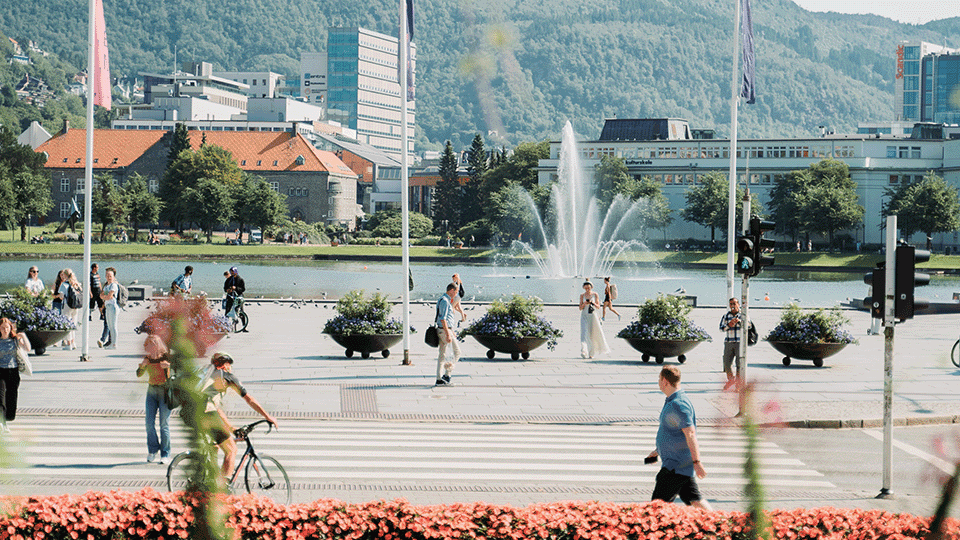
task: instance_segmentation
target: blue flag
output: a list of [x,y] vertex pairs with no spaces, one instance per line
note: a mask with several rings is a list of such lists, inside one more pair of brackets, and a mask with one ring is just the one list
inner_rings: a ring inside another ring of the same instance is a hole
[[741,6],[741,24],[742,62],[743,74],[740,95],[746,99],[748,104],[754,104],[756,101],[755,88],[755,57],[750,0],[740,0]]
[[405,42],[400,44],[401,47],[406,47],[406,55],[407,85],[406,92],[408,101],[413,101],[415,98],[415,77],[414,62],[412,58],[412,49],[411,45],[414,38],[414,0],[400,0],[404,3],[401,8],[407,12],[405,13],[406,25]]

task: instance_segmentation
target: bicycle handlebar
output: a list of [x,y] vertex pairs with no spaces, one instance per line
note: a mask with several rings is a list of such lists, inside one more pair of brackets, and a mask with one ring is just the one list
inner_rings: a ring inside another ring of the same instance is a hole
[[234,435],[238,438],[245,439],[249,433],[253,431],[258,425],[264,423],[268,423],[268,429],[267,433],[269,433],[274,429],[274,425],[267,420],[263,419],[239,428],[234,430]]

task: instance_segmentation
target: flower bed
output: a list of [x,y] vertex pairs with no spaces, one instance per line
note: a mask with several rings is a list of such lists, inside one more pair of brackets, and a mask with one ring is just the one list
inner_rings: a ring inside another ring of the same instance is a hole
[[[624,504],[589,502],[557,502],[518,507],[480,503],[416,506],[402,500],[350,504],[330,499],[285,506],[250,496],[223,496],[228,528],[234,530],[236,539],[375,539],[431,538],[492,539],[603,539],[607,540],[659,538],[680,539],[737,539],[749,537],[748,515],[743,512],[706,511],[658,501],[640,504]],[[136,493],[118,492],[0,499],[0,508],[10,507],[11,517],[0,517],[0,540],[80,538],[94,540],[124,538],[166,539],[195,537],[195,521],[191,507],[183,502],[179,493],[161,493],[148,489]],[[931,519],[876,510],[820,508],[767,511],[773,538],[796,540],[833,539],[893,539],[925,538]],[[947,518],[941,538],[960,539],[960,521]]]
[[693,323],[687,316],[692,309],[681,297],[658,295],[657,299],[649,299],[638,309],[638,320],[633,322],[617,334],[617,338],[627,338],[653,340],[686,341],[711,341],[710,335],[702,328]]
[[230,332],[231,324],[229,319],[212,311],[204,297],[174,297],[157,302],[157,310],[139,325],[134,332],[159,336],[165,343],[170,343],[173,333],[172,323],[176,320],[182,321],[184,325],[184,334],[192,344],[194,349],[193,354],[204,356],[207,349],[215,344],[226,334]]
[[803,312],[797,304],[791,304],[782,309],[780,322],[766,337],[766,341],[779,342],[789,342],[807,344],[827,343],[846,344],[858,342],[849,332],[844,329],[844,325],[850,322],[837,308],[827,309],[822,308]]
[[554,351],[559,338],[563,336],[562,331],[556,328],[548,321],[538,315],[543,309],[543,302],[538,298],[534,297],[526,298],[515,294],[507,303],[497,299],[493,302],[484,316],[475,321],[459,332],[458,337],[462,342],[467,335],[497,337],[517,339],[530,337],[546,339],[547,348]]
[[322,333],[345,336],[358,335],[402,334],[402,321],[395,319],[387,319],[393,306],[388,301],[386,296],[380,293],[375,293],[369,299],[365,297],[364,289],[351,291],[338,301],[335,308],[339,315],[327,321]]
[[46,306],[51,294],[47,291],[35,298],[23,287],[18,287],[9,291],[10,298],[0,303],[0,317],[5,317],[16,323],[18,331],[58,330],[67,331],[76,329],[76,325],[73,320]]

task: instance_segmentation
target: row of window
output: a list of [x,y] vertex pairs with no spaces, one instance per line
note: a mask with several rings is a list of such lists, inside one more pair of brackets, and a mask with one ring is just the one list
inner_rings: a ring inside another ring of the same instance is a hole
[[[292,132],[293,128],[283,127],[252,127],[236,126],[204,125],[191,125],[187,127],[188,131],[250,131],[254,132],[258,131],[263,132]],[[115,126],[116,129],[139,130],[155,130],[174,131],[175,126],[149,125],[119,125]]]
[[[68,193],[72,191],[71,188],[72,179],[67,177],[62,177],[60,183],[60,191],[63,193]],[[155,178],[149,178],[147,182],[147,188],[149,193],[157,193],[159,189],[159,180]],[[83,192],[85,188],[85,177],[80,177],[76,179],[76,192]],[[93,182],[94,189],[98,186],[98,181],[96,177],[94,177]]]
[[[619,150],[615,148],[591,147],[586,147],[581,150],[581,158],[586,159],[598,159],[604,156],[618,156],[627,159],[692,159],[729,158],[729,146],[674,146],[672,147],[642,148],[625,150]],[[738,158],[805,158],[854,157],[855,153],[854,146],[848,145],[840,145],[833,148],[829,146],[812,146],[808,145],[792,146],[774,146],[738,147],[736,154]]]
[[912,159],[921,159],[921,147],[895,146],[886,146],[886,158]]
[[309,189],[301,187],[290,187],[288,190],[288,196],[293,197],[309,197]]

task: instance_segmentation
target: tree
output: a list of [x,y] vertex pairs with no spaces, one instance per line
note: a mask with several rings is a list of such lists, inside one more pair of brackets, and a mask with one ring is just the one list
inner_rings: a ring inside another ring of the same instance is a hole
[[116,180],[111,173],[103,173],[95,175],[95,185],[92,195],[92,208],[91,219],[101,224],[100,242],[103,242],[109,226],[123,222],[127,214],[127,208],[123,192],[117,188]]
[[511,181],[518,183],[522,187],[530,191],[539,183],[538,172],[540,160],[549,158],[550,152],[549,141],[537,143],[521,143],[507,159],[499,166],[488,171],[483,177],[481,192],[484,198],[502,189]]
[[[258,177],[249,177],[241,184],[246,187],[241,194],[242,198],[239,200],[235,199],[235,218],[239,223],[242,232],[244,224],[254,224],[262,231],[277,225],[286,217],[288,211],[286,196],[275,191],[266,181]],[[234,191],[235,197],[240,191]]]
[[810,184],[814,178],[805,171],[794,171],[788,174],[779,176],[769,193],[770,201],[771,217],[776,223],[776,232],[782,234],[790,236],[794,243],[798,240],[802,232],[807,230],[807,224],[802,222],[802,208],[805,204],[805,198],[810,188]]
[[537,240],[537,218],[530,204],[530,200],[524,189],[518,183],[510,183],[499,191],[491,195],[488,201],[488,212],[491,221],[502,235],[502,240],[511,240],[515,238],[524,238],[532,242]]
[[810,233],[824,234],[828,236],[830,246],[834,246],[834,237],[836,232],[855,226],[862,222],[865,210],[859,203],[859,198],[856,192],[857,185],[850,177],[849,167],[844,163],[837,160],[825,159],[811,165],[806,172],[811,178],[807,182],[808,188],[799,198],[799,219]]
[[[370,223],[376,223],[372,230],[373,236],[397,238],[401,236],[402,217],[399,211],[393,210],[376,212],[373,216],[379,218],[374,222],[373,218]],[[434,229],[434,222],[428,217],[418,212],[408,212],[409,224],[409,234],[410,238],[420,238],[429,234]]]
[[197,187],[201,179],[213,180],[226,186],[240,183],[243,173],[230,152],[216,145],[206,145],[197,150],[188,149],[180,153],[167,169],[161,181],[159,196],[164,205],[161,211],[161,219],[169,221],[177,230],[181,230],[188,213],[188,205],[184,198],[186,190]]
[[667,197],[663,194],[661,184],[648,177],[643,177],[639,180],[633,177],[619,185],[618,195],[626,197],[631,201],[641,201],[635,210],[641,227],[641,234],[645,236],[647,228],[656,228],[664,230],[674,221]]
[[123,190],[123,194],[127,204],[128,218],[133,230],[132,238],[136,241],[140,224],[152,224],[158,222],[161,205],[159,198],[149,192],[146,181],[142,175],[135,173],[127,180]]
[[609,208],[617,194],[622,194],[626,186],[633,178],[630,174],[623,159],[609,155],[603,155],[599,163],[594,166],[597,185],[597,197],[601,212],[602,213]]
[[167,161],[168,167],[173,163],[183,150],[192,149],[187,129],[184,123],[177,123],[174,131],[171,137],[171,143]]
[[461,188],[459,179],[457,159],[453,151],[451,143],[447,141],[444,151],[440,158],[439,171],[440,180],[438,181],[433,194],[432,207],[433,218],[435,226],[445,225],[448,230],[460,228],[459,213],[461,200],[460,196]]
[[469,178],[462,188],[459,224],[465,224],[480,219],[483,215],[483,202],[481,195],[482,176],[488,169],[488,159],[482,136],[478,132],[475,136],[467,158],[467,170]]
[[51,192],[51,178],[44,168],[46,158],[45,154],[34,152],[30,146],[18,143],[14,132],[4,126],[0,128],[0,180],[8,186],[4,189],[9,191],[13,204],[6,211],[8,216],[21,226],[21,241],[26,241],[26,229],[29,216],[45,216],[53,207]]
[[951,232],[960,229],[960,201],[958,201],[958,189],[947,183],[942,177],[930,172],[921,181],[913,183],[902,183],[895,189],[887,188],[885,195],[890,199],[883,205],[881,216],[898,215],[897,224],[905,238],[909,238],[916,232],[924,232],[928,237],[937,232]]
[[[712,171],[706,174],[698,176],[697,185],[686,192],[685,197],[686,207],[680,211],[681,217],[686,221],[696,223],[711,229],[711,241],[715,241],[715,232],[718,227],[723,231],[727,231],[729,202],[729,184],[727,174],[720,171]],[[735,215],[736,231],[740,229],[741,218],[743,209],[743,191],[738,184],[735,197],[737,206]],[[751,193],[751,214],[762,215],[763,209],[755,195]]]
[[213,228],[217,225],[228,223],[232,217],[233,213],[230,195],[230,189],[227,184],[217,180],[202,178],[196,183],[196,187],[188,187],[183,194],[183,200],[185,216],[188,220],[198,223],[207,236],[207,243],[212,243]]

